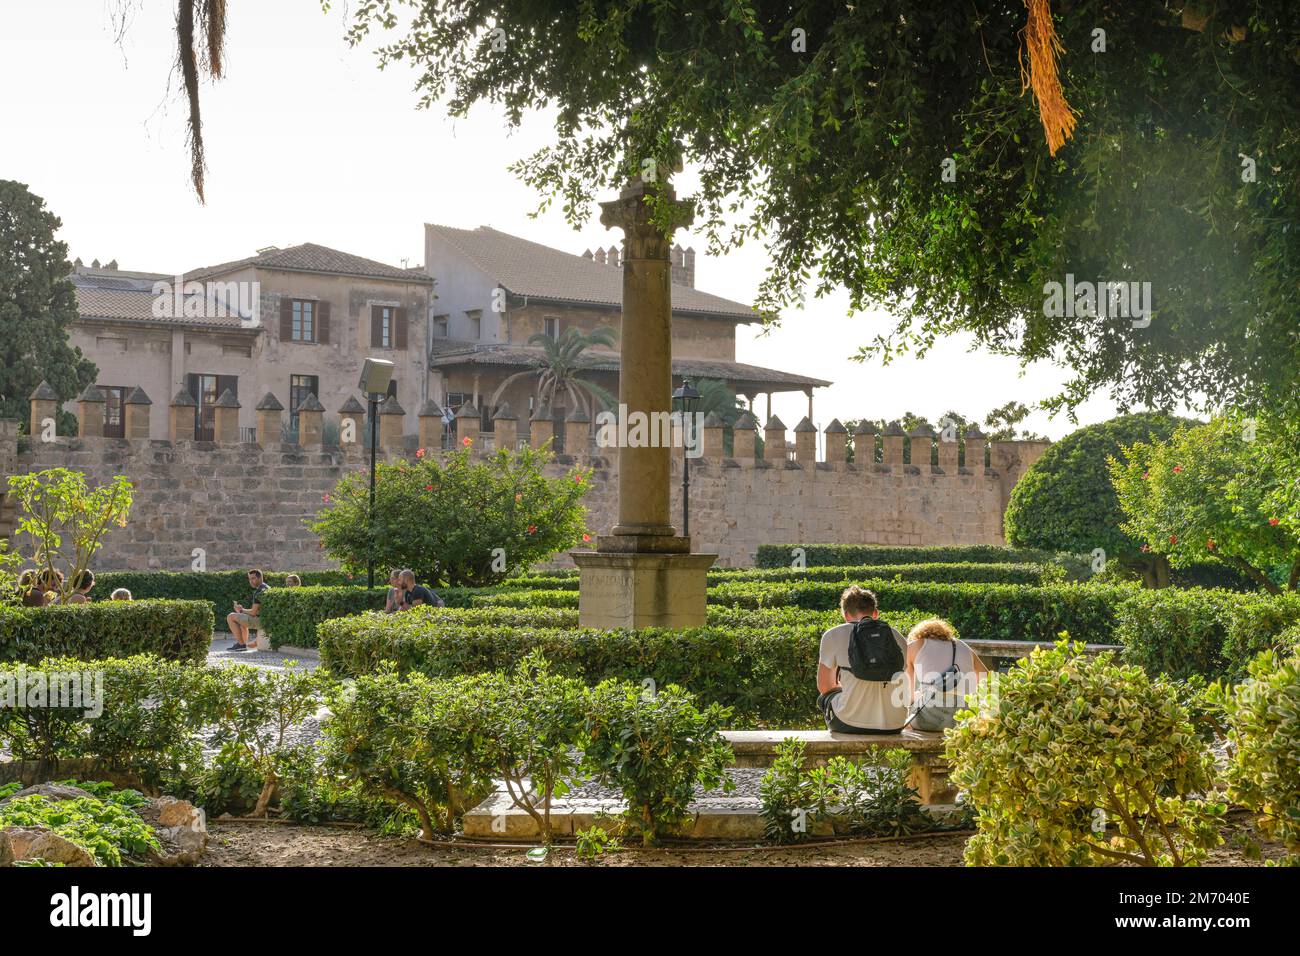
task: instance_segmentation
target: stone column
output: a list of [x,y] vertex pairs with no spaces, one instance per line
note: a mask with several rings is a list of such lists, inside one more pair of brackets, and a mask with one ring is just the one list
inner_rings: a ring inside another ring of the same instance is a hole
[[865,421],[861,421],[854,429],[854,464],[858,469],[870,473],[873,469],[875,462],[876,427]]
[[456,412],[456,448],[466,447],[474,451],[478,451],[481,418],[479,410],[471,403],[466,403]]
[[241,407],[232,390],[227,388],[213,405],[214,413],[214,441],[218,442],[237,443],[239,439],[239,411]]
[[494,429],[496,437],[496,448],[514,452],[518,443],[518,420],[507,404],[503,402],[497,409],[493,417]]
[[92,383],[87,386],[78,399],[78,436],[83,439],[88,437],[95,438],[103,437],[106,399],[103,393]]
[[339,440],[340,446],[351,445],[364,445],[364,426],[366,410],[364,405],[354,396],[350,396],[339,409],[340,419],[340,435]]
[[395,396],[390,396],[379,407],[378,413],[379,421],[379,445],[386,450],[401,451],[403,446],[403,426],[405,411]]
[[169,410],[169,437],[172,444],[182,441],[193,441],[195,437],[197,402],[187,389],[181,387],[171,400]]
[[738,419],[733,428],[733,459],[754,461],[756,452],[756,435],[757,421],[751,412],[745,412]]
[[317,449],[322,447],[324,438],[323,417],[325,409],[316,396],[309,393],[305,399],[300,403],[298,410],[298,443],[300,447]]
[[47,382],[43,380],[29,397],[29,434],[34,439],[38,439],[44,431],[44,423],[46,419],[53,419],[57,421],[57,414],[60,402],[57,394]]
[[720,459],[724,457],[724,436],[725,426],[723,421],[716,413],[710,412],[705,418],[702,428],[702,457],[708,459]]
[[825,458],[834,470],[843,470],[847,459],[847,429],[838,419],[834,419],[824,430],[825,442]]
[[[690,553],[690,538],[676,534],[670,519],[670,447],[620,447],[618,458],[618,521],[611,534],[598,536],[596,551],[571,552],[580,572],[579,625],[586,627],[684,627],[704,625],[706,618],[706,573],[717,555]],[[690,205],[677,202],[665,168],[648,183],[641,177],[623,190],[617,200],[602,203],[602,223],[624,231],[619,401],[629,415],[647,415],[652,423],[671,410],[671,319],[670,250],[672,233],[692,220]],[[656,198],[660,216],[670,217],[663,225],[651,221],[651,198]]]
[[124,402],[124,431],[126,439],[135,440],[150,440],[150,407],[152,402],[142,388],[137,386],[127,396]]
[[815,468],[816,460],[816,441],[817,433],[816,428],[808,417],[804,417],[795,427],[795,451],[796,461],[803,465]]
[[882,463],[892,469],[901,470],[904,461],[903,454],[905,433],[897,421],[889,423],[882,435]]
[[[279,443],[282,439],[282,418],[283,406],[271,392],[267,392],[255,407],[256,419],[256,436],[258,444],[265,446],[271,443]],[[302,426],[300,417],[300,431]]]
[[554,427],[552,413],[548,407],[538,405],[530,422],[530,445],[534,448],[541,448],[554,438]]
[[418,440],[418,447],[425,449],[426,454],[436,452],[442,448],[442,435],[443,431],[442,410],[433,399],[426,399],[417,412]]
[[[672,410],[670,252],[672,232],[694,220],[691,205],[678,202],[665,174],[652,183],[639,178],[623,189],[618,199],[602,203],[601,224],[624,231],[622,266],[623,276],[619,400],[629,415],[644,413],[652,422]],[[610,538],[621,539],[598,542],[598,550],[672,552],[689,551],[689,540],[677,539],[669,515],[670,448],[647,446],[619,448],[618,520]],[[673,219],[667,231],[651,221],[650,199],[657,193],[670,207]]]
[[764,427],[764,460],[775,463],[779,462],[784,463],[787,458],[785,437],[786,428],[779,417],[772,415]]
[[582,409],[575,408],[567,415],[564,423],[565,437],[565,450],[567,455],[574,456],[587,456],[589,452],[590,418]]

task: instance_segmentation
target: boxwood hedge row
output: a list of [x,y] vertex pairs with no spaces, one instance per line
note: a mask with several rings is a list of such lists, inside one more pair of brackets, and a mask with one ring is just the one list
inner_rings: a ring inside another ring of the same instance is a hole
[[892,565],[929,563],[1058,563],[1082,572],[1087,570],[1087,559],[1082,556],[1061,554],[1049,551],[993,545],[913,546],[819,544],[760,544],[756,556],[756,566],[760,568],[791,568],[796,548],[802,548],[807,567],[828,566]]
[[[436,678],[510,669],[529,652],[539,649],[558,672],[595,684],[607,678],[680,685],[700,698],[701,705],[716,702],[733,709],[732,726],[812,726],[820,722],[815,707],[816,664],[821,633],[836,619],[820,612],[711,610],[708,626],[690,629],[603,630],[575,628],[571,611],[560,609],[519,610],[499,607],[448,611],[418,609],[401,615],[368,614],[325,621],[319,625],[321,661],[337,677],[353,677],[373,672],[388,661],[402,672],[417,671]],[[904,632],[926,614],[902,610],[883,617]]]
[[[250,591],[246,570],[202,572],[134,571],[95,571],[96,583],[91,596],[96,601],[107,601],[114,589],[127,588],[136,600],[146,599],[200,600],[209,602],[216,620],[223,621],[235,602],[247,603]],[[355,586],[359,583],[338,571],[306,571],[298,573],[304,585],[336,586]],[[273,588],[283,587],[288,572],[274,572],[263,569],[266,583]]]
[[47,657],[67,657],[85,660],[148,654],[175,661],[198,662],[205,661],[214,625],[210,605],[201,601],[146,600],[127,602],[104,602],[31,608],[0,605],[0,662],[35,663]]

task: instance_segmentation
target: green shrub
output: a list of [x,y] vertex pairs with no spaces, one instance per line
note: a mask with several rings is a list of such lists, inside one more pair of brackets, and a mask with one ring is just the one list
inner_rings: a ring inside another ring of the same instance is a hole
[[501,449],[485,458],[475,457],[467,446],[446,456],[426,455],[413,462],[379,463],[375,502],[372,510],[366,473],[359,471],[343,476],[310,526],[319,537],[326,552],[344,568],[360,574],[370,560],[379,567],[410,567],[422,582],[450,586],[481,586],[500,582],[512,574],[581,542],[586,514],[581,502],[589,487],[589,470],[577,468],[553,479],[542,472],[553,455],[541,449]]
[[[1052,641],[1064,630],[1074,638],[1091,643],[1109,643],[1114,632],[1116,604],[1137,591],[1135,586],[1104,587],[1075,584],[1056,584],[1039,587],[1018,585],[909,582],[897,582],[867,579],[854,582],[875,591],[882,608],[923,608],[935,615],[947,619],[970,639]],[[730,584],[709,589],[709,601],[739,607],[794,607],[824,610],[836,609],[844,583]]]
[[820,544],[765,544],[758,547],[756,555],[757,568],[792,569],[795,548],[803,548],[807,567],[838,566],[846,567],[941,563],[952,564],[989,563],[994,564],[1017,563],[1063,563],[1072,565],[1080,563],[1086,568],[1086,559],[1047,550],[991,545],[914,546]]
[[[569,610],[484,608],[462,611],[419,609],[397,615],[369,614],[327,621],[319,627],[321,664],[341,679],[373,673],[390,663],[402,673],[417,671],[433,678],[508,670],[534,650],[543,653],[555,671],[593,685],[610,678],[639,682],[649,677],[659,686],[678,683],[704,702],[728,706],[738,726],[807,726],[821,723],[815,707],[815,682],[820,635],[842,619],[834,614],[796,609],[754,610],[709,608],[709,626],[695,629],[600,630],[576,628],[576,614]],[[903,632],[928,614],[905,609],[881,616]]]
[[1226,773],[1229,799],[1251,810],[1262,833],[1284,844],[1290,865],[1300,865],[1300,656],[1285,657],[1267,650],[1249,663],[1249,679],[1233,688],[1220,683],[1212,691],[1229,727],[1230,757]]
[[966,844],[966,862],[972,865],[1052,866],[1123,862],[1145,865],[1194,865],[1221,841],[1216,821],[1226,808],[1195,796],[1211,792],[1214,760],[1170,683],[1150,679],[1139,667],[1115,664],[1108,653],[1090,659],[1079,645],[1061,641],[1052,651],[1036,653],[981,687],[945,738],[951,778],[975,807],[978,833]]
[[[136,601],[144,599],[194,600],[206,601],[211,605],[215,621],[223,623],[226,615],[232,611],[234,602],[247,604],[250,591],[246,570],[200,572],[140,571],[95,571],[96,583],[91,595],[94,601],[107,603],[113,591],[118,588],[127,588]],[[344,573],[337,571],[297,571],[304,586],[357,586]],[[288,572],[276,572],[263,569],[266,583],[273,589],[282,589]]]
[[415,672],[401,677],[391,668],[360,677],[351,686],[335,688],[329,698],[331,716],[324,726],[326,769],[356,781],[363,794],[411,809],[419,817],[425,837],[453,831],[458,818],[492,791],[495,768],[484,745],[481,689],[496,675],[464,677],[435,681]]
[[762,583],[808,581],[818,582],[847,581],[857,578],[889,580],[955,583],[959,582],[1037,585],[1062,581],[1065,577],[1065,571],[1057,564],[969,562],[965,563],[925,563],[890,565],[826,566],[798,570],[790,568],[752,569],[714,569],[707,574],[709,587],[723,584],[755,582]]
[[150,850],[161,851],[161,845],[154,831],[133,808],[138,804],[140,795],[133,791],[118,791],[125,796],[85,797],[56,801],[37,795],[15,799],[0,807],[0,829],[8,827],[44,827],[90,853],[102,866],[119,866],[128,860],[143,862]]
[[470,602],[472,607],[502,607],[531,609],[536,608],[579,608],[579,594],[577,590],[551,590],[535,589],[515,592],[480,592],[471,597]]
[[126,602],[104,602],[31,608],[0,605],[0,661],[35,663],[46,657],[75,657],[83,661],[148,653],[171,660],[198,662],[206,659],[213,629],[213,618],[208,605],[195,601],[154,600]]
[[1116,607],[1116,639],[1125,646],[1125,659],[1142,666],[1150,675],[1164,673],[1178,679],[1198,675],[1212,680],[1220,677],[1243,678],[1250,660],[1262,650],[1283,649],[1287,642],[1282,636],[1287,627],[1300,622],[1300,597],[1289,595],[1246,594],[1208,589],[1160,589],[1137,591]]
[[285,645],[300,647],[316,647],[316,626],[322,621],[375,610],[382,610],[386,601],[387,587],[370,589],[362,587],[305,586],[300,588],[273,589],[264,595],[259,616],[273,648]]
[[842,757],[832,757],[825,765],[804,769],[805,743],[791,737],[778,745],[777,757],[760,782],[761,809],[768,838],[780,843],[805,841],[811,834],[815,824],[822,823],[833,833],[863,836],[902,836],[934,828],[934,821],[922,811],[915,789],[909,784],[913,756],[904,749],[891,749],[878,756],[878,765],[855,764]]
[[600,782],[619,788],[627,805],[622,818],[624,832],[640,837],[643,845],[650,845],[684,821],[696,788],[731,790],[735,786],[725,772],[732,759],[731,748],[720,735],[729,713],[715,703],[699,709],[693,696],[673,684],[651,692],[638,683],[609,680],[592,689],[587,697],[582,769]]

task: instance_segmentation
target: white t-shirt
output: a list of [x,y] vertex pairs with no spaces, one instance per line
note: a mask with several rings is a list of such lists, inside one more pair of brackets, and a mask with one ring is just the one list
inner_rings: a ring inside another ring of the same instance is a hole
[[[913,662],[916,685],[915,695],[917,700],[939,706],[961,706],[964,696],[974,692],[977,683],[974,664],[975,655],[972,649],[959,639],[953,642],[939,639],[923,639],[920,644]],[[933,685],[937,684],[943,671],[954,663],[962,675],[957,687],[946,693]]]
[[[901,671],[888,683],[862,681],[854,677],[849,668],[849,642],[853,628],[853,624],[845,623],[827,630],[821,637],[819,659],[821,664],[832,669],[841,668],[839,678],[843,691],[832,699],[832,711],[842,722],[856,728],[880,730],[895,730],[903,727],[908,717],[907,684],[905,671]],[[896,629],[890,628],[905,657],[907,640]]]

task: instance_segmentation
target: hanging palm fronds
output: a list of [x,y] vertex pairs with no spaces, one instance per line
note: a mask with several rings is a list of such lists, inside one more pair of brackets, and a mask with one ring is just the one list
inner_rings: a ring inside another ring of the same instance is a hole
[[[226,0],[178,0],[176,25],[178,45],[177,66],[181,74],[189,109],[187,142],[191,153],[191,178],[200,202],[205,202],[204,191],[205,162],[199,96],[199,74],[201,69],[212,79],[221,79],[224,73],[224,49],[226,30]],[[201,44],[202,58],[196,36]]]
[[[1022,31],[1025,48],[1020,55],[1022,93],[1032,87],[1045,131],[1050,153],[1054,156],[1059,149],[1072,135],[1076,122],[1075,113],[1065,99],[1057,68],[1057,56],[1065,50],[1055,30],[1048,0],[1024,0],[1028,11],[1026,24]],[[1028,55],[1028,66],[1025,62],[1025,50]]]

